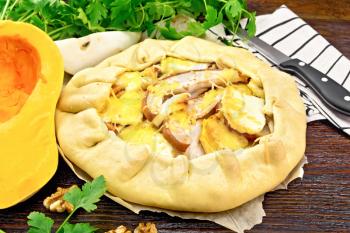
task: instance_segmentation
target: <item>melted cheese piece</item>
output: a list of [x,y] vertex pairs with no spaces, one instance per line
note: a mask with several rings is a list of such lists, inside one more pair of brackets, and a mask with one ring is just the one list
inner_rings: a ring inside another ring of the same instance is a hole
[[260,132],[263,129],[266,122],[265,116],[263,110],[264,104],[264,100],[260,98],[243,93],[238,89],[233,86],[226,88],[222,103],[222,111],[230,126],[231,127],[241,133],[256,134]]
[[160,66],[162,73],[166,76],[172,75],[174,74],[186,72],[188,71],[201,70],[207,69],[210,65],[207,63],[199,63],[187,60],[184,60],[172,57],[165,57],[161,62]]
[[147,122],[143,122],[136,125],[129,126],[123,130],[119,135],[122,139],[130,143],[141,144],[147,144],[151,151],[160,156],[172,156],[176,153],[173,148],[167,141],[162,134],[158,132],[156,128],[153,127],[151,123]]
[[213,89],[204,93],[204,95],[198,98],[190,100],[188,104],[188,108],[190,115],[197,119],[203,117],[212,111],[215,107],[220,101],[222,97],[223,93],[223,89]]
[[172,83],[162,82],[158,85],[153,86],[153,85],[148,86],[147,90],[149,91],[149,95],[147,97],[146,102],[147,106],[152,113],[155,114],[159,114],[161,110],[163,102],[164,96],[167,95],[171,94],[174,92],[171,90],[174,90],[180,87],[180,83]]
[[186,101],[187,101],[189,97],[189,94],[185,93],[180,94],[176,95],[175,95],[166,100],[162,105],[159,113],[152,121],[153,124],[157,126],[160,126],[161,124],[171,113],[182,110],[182,109],[186,108],[185,100]]
[[143,92],[139,90],[135,91],[127,91],[123,93],[120,97],[113,96],[113,95],[109,98],[106,110],[102,114],[102,119],[106,122],[117,123],[115,124],[125,125],[136,124],[142,122],[143,115],[142,112],[142,103],[144,96]]
[[203,101],[200,102],[198,107],[201,109],[205,109],[209,106],[213,104],[213,102],[216,102],[220,95],[222,91],[222,90],[213,89],[211,90],[206,92],[203,97]]
[[[142,89],[142,76],[140,72],[126,72],[121,75],[118,78],[113,89],[114,92],[118,92],[120,96],[116,97],[114,93],[109,97],[106,109],[102,114],[103,121],[116,124],[126,126],[124,125],[136,124],[141,122],[143,117],[142,110],[142,101],[145,95]],[[120,91],[124,90],[124,92]]]
[[226,89],[229,91],[233,89],[238,91],[244,94],[249,95],[253,95],[253,93],[247,85],[243,84],[234,84],[232,85],[228,88]]
[[142,87],[143,89],[147,89],[148,86],[151,85],[155,84],[158,80],[158,76],[160,71],[158,66],[154,65],[154,66],[149,67],[144,70],[141,72],[142,78]]
[[119,76],[117,81],[116,84],[116,85],[120,90],[125,89],[126,91],[130,91],[139,90],[142,88],[143,80],[142,82],[142,77],[140,72],[126,72]]
[[251,90],[253,95],[258,97],[261,98],[265,98],[264,92],[262,87],[259,83],[258,84],[256,80],[251,79],[247,85],[247,87]]
[[238,150],[236,149],[244,148],[248,146],[248,140],[243,136],[236,132],[229,129],[222,120],[217,117],[217,115],[213,115],[213,116],[207,119],[203,120],[203,124],[201,133],[200,137],[200,141],[206,153],[210,153],[218,150],[227,149]]
[[190,143],[191,139],[190,137],[190,133],[192,129],[195,124],[195,120],[188,115],[185,111],[177,111],[169,116],[169,118],[167,122],[167,125],[171,131],[172,132],[178,137],[184,139],[180,141],[186,141],[184,142]]

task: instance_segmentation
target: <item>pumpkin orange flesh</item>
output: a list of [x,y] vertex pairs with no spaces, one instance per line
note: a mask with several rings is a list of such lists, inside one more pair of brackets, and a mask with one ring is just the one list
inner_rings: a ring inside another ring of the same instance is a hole
[[40,76],[41,65],[39,56],[37,50],[29,43],[24,39],[18,36],[2,36],[0,39],[0,110],[0,123],[4,122],[10,119],[15,115],[18,114],[24,104],[34,89]]

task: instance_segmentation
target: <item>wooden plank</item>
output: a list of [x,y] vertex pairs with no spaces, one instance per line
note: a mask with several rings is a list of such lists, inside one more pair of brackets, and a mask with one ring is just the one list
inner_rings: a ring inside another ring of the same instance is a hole
[[286,5],[287,6],[294,11],[301,17],[305,19],[342,20],[350,20],[350,0],[339,0],[335,1],[331,0],[297,0],[299,1],[291,0],[248,0],[250,8],[256,10],[258,14],[263,14],[272,13],[274,10],[282,5]]

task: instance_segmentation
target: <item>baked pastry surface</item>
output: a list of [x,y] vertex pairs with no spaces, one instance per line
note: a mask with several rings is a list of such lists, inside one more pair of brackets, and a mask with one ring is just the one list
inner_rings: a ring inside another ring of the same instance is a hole
[[154,40],[148,39],[118,54],[107,59],[97,66],[81,71],[74,76],[63,90],[56,112],[56,130],[59,145],[67,158],[94,178],[102,174],[106,177],[109,192],[127,201],[145,205],[175,210],[198,212],[217,212],[234,208],[272,189],[282,182],[303,157],[305,150],[306,118],[304,106],[293,78],[289,75],[271,67],[246,50],[238,48],[224,46],[193,37],[187,37],[178,41]]

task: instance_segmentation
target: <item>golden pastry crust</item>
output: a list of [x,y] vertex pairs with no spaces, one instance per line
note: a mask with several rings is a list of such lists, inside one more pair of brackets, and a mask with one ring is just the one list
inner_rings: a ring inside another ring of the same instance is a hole
[[[282,182],[302,158],[305,150],[306,120],[305,109],[293,78],[289,75],[271,67],[244,49],[224,46],[193,37],[187,37],[179,41],[164,41],[148,39],[104,61],[96,67],[84,70],[76,74],[63,90],[56,112],[56,126],[58,142],[65,155],[75,164],[93,177],[104,175],[111,193],[125,200],[140,204],[175,210],[198,212],[216,212],[234,208],[272,189]],[[218,151],[191,159],[182,154],[175,157],[158,155],[151,152],[147,146],[129,144],[121,139],[113,132],[108,130],[98,113],[105,107],[113,83],[115,83],[118,75],[126,71],[140,71],[158,62],[166,56],[170,56],[198,62],[215,62],[219,68],[235,68],[241,73],[252,78],[257,85],[262,85],[265,93],[264,114],[273,118],[274,128],[272,133],[260,138],[254,146],[236,151],[226,150]]]

